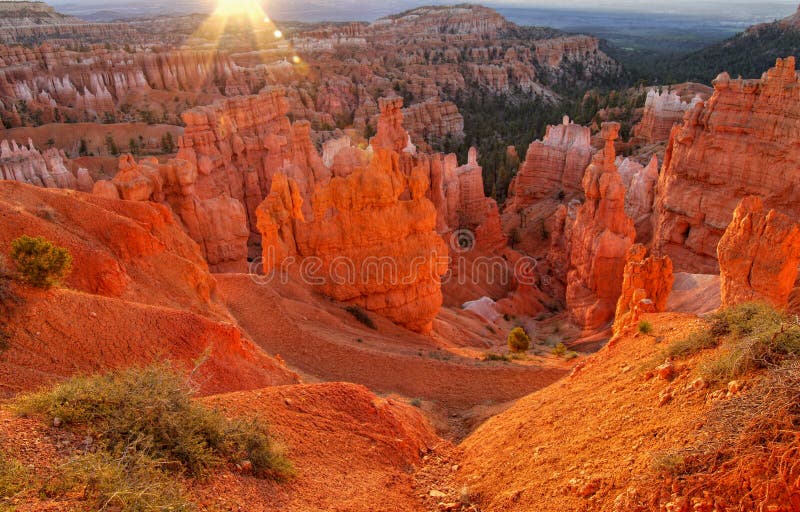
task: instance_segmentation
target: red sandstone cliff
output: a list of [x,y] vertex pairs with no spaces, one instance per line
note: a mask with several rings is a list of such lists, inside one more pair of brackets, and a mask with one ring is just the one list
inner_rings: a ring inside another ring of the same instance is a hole
[[767,208],[776,208],[792,216],[800,215],[795,193],[800,187],[800,152],[791,142],[800,138],[800,128],[795,121],[800,114],[800,92],[794,58],[778,59],[776,66],[757,80],[733,80],[724,72],[714,82],[714,94],[707,102],[698,104],[689,112],[683,125],[673,129],[658,185],[654,242],[656,252],[670,255],[677,270],[698,273],[715,273],[719,268],[716,258],[718,243],[731,220],[737,204],[746,195],[760,196]]

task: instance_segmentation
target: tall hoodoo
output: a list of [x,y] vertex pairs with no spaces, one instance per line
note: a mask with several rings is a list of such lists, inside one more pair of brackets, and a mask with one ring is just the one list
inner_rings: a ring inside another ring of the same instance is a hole
[[603,152],[597,154],[586,171],[583,182],[586,199],[578,210],[572,229],[571,251],[566,293],[567,305],[577,321],[584,329],[591,330],[601,328],[613,319],[617,301],[621,293],[627,251],[633,243],[636,235],[633,222],[625,212],[625,187],[615,165],[615,144],[620,128],[619,123],[603,123],[602,134],[605,144]]
[[726,306],[754,300],[764,300],[781,309],[787,307],[789,295],[797,278],[800,261],[800,225],[785,215],[774,210],[766,210],[762,200],[754,195],[743,199],[736,208],[732,220],[720,242],[717,251],[721,273],[721,292],[722,304]]
[[794,58],[777,59],[776,66],[768,71],[758,80],[731,79],[727,73],[720,74],[714,82],[714,94],[707,102],[698,104],[688,112],[683,125],[673,129],[658,185],[654,242],[656,252],[670,255],[678,271],[698,273],[714,273],[718,271],[717,246],[741,197],[755,195],[762,198],[766,207],[779,209],[794,217],[800,217],[800,205],[796,200],[796,192],[800,187],[800,151],[794,141],[800,139],[800,90]]

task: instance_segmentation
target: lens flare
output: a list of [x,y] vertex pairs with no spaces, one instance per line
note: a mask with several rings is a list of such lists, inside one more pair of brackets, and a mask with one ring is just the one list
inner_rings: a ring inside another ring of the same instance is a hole
[[301,63],[301,59],[299,56],[295,55],[292,57],[292,61],[296,64],[300,64]]
[[280,39],[283,35],[281,31],[279,30],[275,30],[274,33],[275,38],[276,38]]

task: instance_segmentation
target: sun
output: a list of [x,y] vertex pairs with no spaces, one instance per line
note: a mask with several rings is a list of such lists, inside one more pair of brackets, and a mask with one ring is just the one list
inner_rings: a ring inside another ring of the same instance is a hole
[[244,15],[252,17],[256,17],[265,18],[263,7],[260,1],[256,0],[217,0],[217,6],[214,12],[215,15],[230,16],[235,16]]

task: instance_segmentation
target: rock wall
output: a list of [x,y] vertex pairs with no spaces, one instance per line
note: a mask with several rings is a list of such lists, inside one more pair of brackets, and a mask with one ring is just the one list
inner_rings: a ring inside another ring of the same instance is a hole
[[616,123],[603,123],[602,136],[605,141],[605,147],[602,153],[597,154],[588,168],[583,179],[585,202],[578,208],[571,234],[570,265],[567,280],[566,298],[567,306],[579,325],[586,330],[600,329],[614,318],[616,305],[621,293],[627,251],[633,243],[636,235],[633,222],[625,212],[625,187],[616,167],[614,143],[618,136],[620,125]]
[[692,109],[703,100],[697,95],[689,102],[682,101],[681,97],[675,92],[671,90],[661,92],[652,88],[647,95],[642,119],[634,128],[634,138],[639,141],[648,144],[669,140],[673,125],[682,123],[686,112]]
[[648,165],[643,166],[631,159],[625,159],[619,166],[619,172],[626,188],[625,205],[625,210],[627,214],[634,222],[636,230],[636,242],[649,244],[652,238],[653,226],[653,212],[655,197],[655,191],[659,175],[659,164],[657,156],[653,155]]
[[780,309],[785,309],[797,278],[800,261],[800,225],[789,217],[774,210],[767,211],[762,200],[756,196],[749,196],[741,200],[734,213],[732,221],[721,239],[717,250],[721,273],[721,290],[722,306],[728,306],[749,301],[766,301]]
[[671,292],[674,279],[672,263],[669,257],[647,256],[647,248],[641,244],[634,244],[627,252],[622,285],[622,290],[617,304],[613,329],[615,334],[619,333],[626,327],[636,324],[644,313],[664,311]]
[[545,137],[530,144],[526,154],[526,158],[514,180],[509,208],[517,211],[538,200],[562,193],[572,197],[582,194],[582,181],[584,174],[594,152],[591,145],[591,129],[572,123],[566,115],[561,125],[548,126]]
[[733,80],[724,72],[714,82],[714,94],[707,102],[697,104],[687,116],[683,125],[673,129],[658,184],[654,244],[657,253],[670,255],[677,270],[694,273],[718,273],[717,245],[732,218],[735,208],[744,196],[755,195],[762,198],[766,207],[778,209],[793,218],[800,217],[796,192],[800,187],[800,153],[793,141],[800,139],[800,93],[794,58],[778,59],[776,65],[757,80]]
[[19,145],[14,141],[1,140],[0,145],[0,179],[19,182],[47,188],[53,188],[72,189],[90,192],[94,184],[91,177],[86,169],[80,167],[74,175],[67,167],[68,160],[64,153],[55,148],[51,148],[41,152],[34,146],[33,142],[29,140],[27,145]]
[[419,147],[426,147],[427,141],[442,140],[450,137],[455,143],[464,139],[464,121],[455,104],[448,101],[442,101],[437,98],[433,98],[424,102],[415,104],[403,109],[404,125],[412,136],[412,142]]

